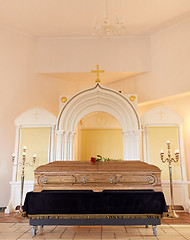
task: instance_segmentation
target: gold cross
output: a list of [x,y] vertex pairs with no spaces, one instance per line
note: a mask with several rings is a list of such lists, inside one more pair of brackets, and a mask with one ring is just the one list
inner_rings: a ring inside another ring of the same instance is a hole
[[97,73],[97,75],[96,82],[99,83],[100,81],[99,77],[99,73],[104,73],[104,70],[99,70],[99,65],[95,65],[97,66],[97,70],[91,70],[91,73]]

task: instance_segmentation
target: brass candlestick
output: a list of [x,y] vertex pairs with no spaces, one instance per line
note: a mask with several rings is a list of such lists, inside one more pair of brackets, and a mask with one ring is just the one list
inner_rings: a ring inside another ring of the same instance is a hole
[[23,194],[24,184],[25,170],[25,166],[28,166],[33,167],[35,163],[36,159],[36,154],[33,155],[33,164],[31,164],[28,162],[26,162],[26,146],[23,147],[22,162],[19,162],[15,164],[14,162],[15,160],[15,155],[13,152],[12,157],[13,165],[16,166],[22,166],[21,181],[21,191],[20,202],[20,206],[18,206],[15,208],[18,210],[17,208],[19,207],[19,213],[21,214],[23,210],[22,207]]
[[169,169],[170,185],[171,202],[171,205],[169,207],[169,214],[168,216],[173,218],[177,218],[178,216],[175,211],[174,208],[174,204],[173,189],[172,172],[172,164],[170,163],[174,162],[175,163],[179,161],[179,152],[177,149],[175,152],[175,157],[173,158],[172,159],[170,150],[171,149],[170,145],[170,141],[168,139],[167,143],[168,155],[168,157],[164,159],[164,153],[162,149],[160,153],[161,160],[163,163],[168,162]]

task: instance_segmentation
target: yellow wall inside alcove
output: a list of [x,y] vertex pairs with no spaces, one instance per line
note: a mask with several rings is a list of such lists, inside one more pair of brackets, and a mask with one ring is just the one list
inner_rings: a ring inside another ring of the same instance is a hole
[[97,153],[98,154],[104,157],[108,157],[112,159],[123,159],[123,145],[122,130],[120,129],[82,129],[81,132],[81,160],[87,160],[87,161],[91,159],[91,157],[96,157]]
[[[22,158],[23,148],[25,146],[27,147],[26,152],[26,162],[28,162],[33,165],[33,155],[35,154],[37,155],[35,164],[33,167],[27,166],[25,166],[25,180],[29,181],[34,180],[34,170],[39,166],[48,163],[49,142],[49,137],[50,129],[47,127],[39,127],[35,128],[21,128],[20,147],[19,162],[22,162]],[[20,180],[22,167],[20,165],[18,169],[17,179]]]
[[[169,140],[171,144],[171,153],[172,157],[175,157],[175,150],[179,149],[178,140],[178,128],[174,126],[175,127],[164,126],[166,127],[160,127],[157,126],[153,127],[147,127],[148,145],[149,163],[157,166],[162,170],[161,175],[161,179],[164,180],[169,180],[169,172],[168,163],[163,163],[160,158],[160,152],[162,148],[164,152],[164,158],[166,158],[168,153],[167,146],[167,141]],[[173,171],[172,170],[174,180],[181,180],[181,173],[180,160],[176,163],[172,163],[172,167]]]

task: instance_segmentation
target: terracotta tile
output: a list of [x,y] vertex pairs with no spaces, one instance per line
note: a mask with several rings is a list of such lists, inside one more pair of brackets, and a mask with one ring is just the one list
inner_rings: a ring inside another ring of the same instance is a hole
[[0,239],[4,240],[5,239],[16,239],[20,237],[21,235],[22,237],[22,233],[16,233],[8,232],[10,233],[7,232],[5,233],[0,233]]
[[102,230],[101,226],[90,226],[90,228],[89,232],[91,233],[96,232],[100,233]]
[[127,234],[123,232],[115,232],[115,235],[113,235],[117,238],[115,239],[119,239],[124,238],[122,239],[128,238]]
[[140,233],[143,237],[146,236],[144,237],[151,236],[153,235],[153,232],[152,227],[148,227],[150,228],[138,228],[138,229]]
[[157,236],[157,239],[160,240],[187,240],[183,237],[178,235],[179,236],[173,235],[169,235],[171,236]]
[[149,237],[143,236],[143,240],[154,240],[158,238],[155,236],[150,236],[152,237],[148,236]]
[[97,233],[76,233],[75,237],[73,238],[76,239],[89,239],[87,240],[94,239],[99,239],[97,240],[101,239],[101,235]]
[[132,240],[143,240],[145,239],[141,236],[133,236],[128,239]]
[[187,238],[186,239],[186,240],[190,240],[190,234],[183,234],[183,237]]
[[75,237],[76,233],[69,233],[71,234],[64,233],[61,237],[61,239],[68,239],[69,240],[74,239],[74,235]]

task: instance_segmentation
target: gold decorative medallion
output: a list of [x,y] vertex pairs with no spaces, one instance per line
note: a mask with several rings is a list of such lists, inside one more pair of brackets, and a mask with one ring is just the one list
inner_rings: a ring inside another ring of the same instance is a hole
[[136,96],[132,95],[131,97],[130,95],[130,99],[132,102],[136,100]]
[[61,102],[65,103],[67,100],[67,98],[66,97],[62,97],[61,100]]

